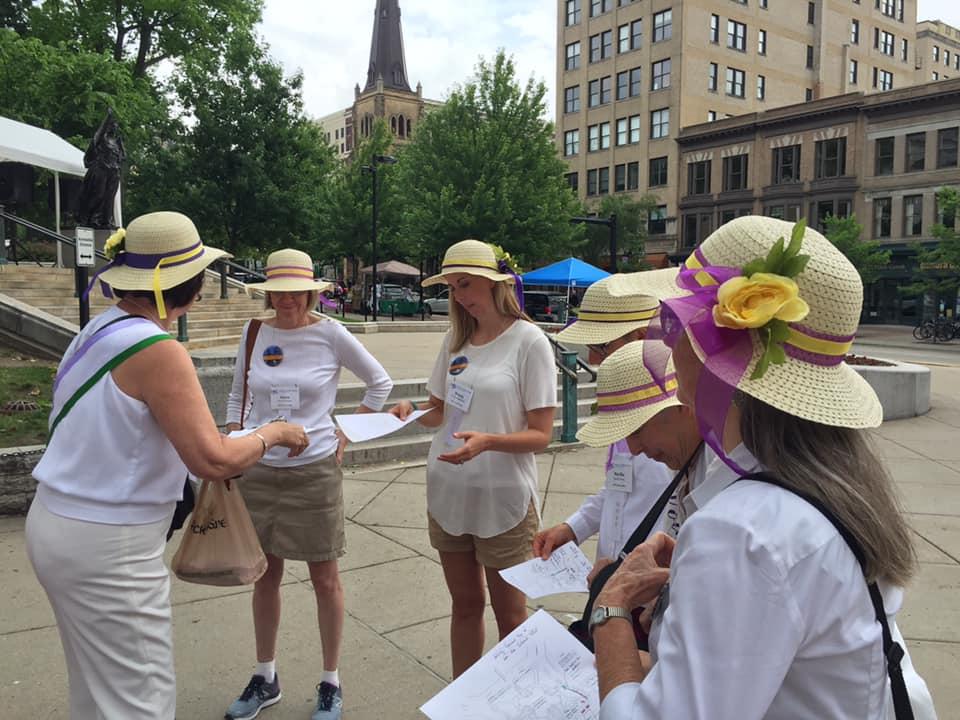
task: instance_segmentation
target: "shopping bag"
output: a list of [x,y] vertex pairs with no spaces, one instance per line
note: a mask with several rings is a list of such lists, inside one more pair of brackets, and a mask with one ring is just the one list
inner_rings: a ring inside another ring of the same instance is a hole
[[263,575],[267,567],[267,561],[258,539],[255,529],[236,483],[229,481],[213,481],[203,480],[192,516],[185,526],[181,542],[170,567],[177,577],[187,582],[219,586],[251,585]]

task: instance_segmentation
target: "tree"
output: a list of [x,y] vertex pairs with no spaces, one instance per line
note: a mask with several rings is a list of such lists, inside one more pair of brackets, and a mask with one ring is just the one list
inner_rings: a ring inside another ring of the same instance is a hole
[[858,271],[864,286],[873,282],[879,277],[880,271],[884,269],[889,263],[891,251],[881,249],[881,244],[876,241],[866,241],[861,239],[863,227],[856,219],[855,215],[841,218],[829,214],[826,219],[826,230],[825,235],[847,258]]
[[500,245],[523,264],[554,257],[570,248],[575,232],[568,219],[578,212],[578,203],[563,178],[566,167],[555,151],[553,125],[544,121],[546,86],[529,79],[523,88],[516,80],[514,63],[501,50],[491,64],[480,59],[474,79],[452,92],[445,106],[432,110],[420,123],[410,144],[398,153],[394,189],[402,208],[401,236],[420,247],[423,257],[440,256],[452,243],[473,237]]
[[[600,219],[616,215],[617,227],[616,237],[618,257],[628,256],[630,269],[639,269],[645,255],[645,242],[648,235],[648,221],[650,213],[659,204],[655,195],[646,195],[637,200],[625,195],[605,195],[595,210]],[[607,227],[590,225],[587,229],[584,238],[577,247],[581,259],[604,268],[609,267],[609,231]]]
[[929,294],[935,296],[955,298],[960,280],[960,236],[955,227],[957,215],[960,210],[960,190],[955,187],[942,187],[937,193],[937,205],[942,219],[932,227],[931,233],[938,243],[930,249],[918,245],[916,249],[919,268],[912,284],[902,289],[903,294],[910,296]]

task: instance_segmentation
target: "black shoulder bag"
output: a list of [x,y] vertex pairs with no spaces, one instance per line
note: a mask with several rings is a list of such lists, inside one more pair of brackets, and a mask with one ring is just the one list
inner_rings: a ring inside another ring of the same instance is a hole
[[[620,557],[597,572],[589,588],[589,596],[581,618],[572,623],[567,629],[592,652],[595,650],[589,631],[589,622],[595,601],[605,584],[621,565],[625,556],[646,540],[670,499],[687,473],[694,460],[699,454],[701,445],[694,451],[657,500],[623,546]],[[639,649],[647,650],[646,634],[640,631],[636,623],[636,618],[639,613],[634,614],[634,627]]]
[[[905,654],[903,647],[898,643],[893,641],[885,610],[881,593],[876,582],[870,582],[868,588],[876,617],[882,629],[883,649],[887,664],[887,672],[890,679],[896,720],[913,720],[914,716],[905,683],[901,666],[901,661]],[[747,475],[739,478],[772,484],[796,495],[818,510],[835,528],[850,548],[861,567],[865,571],[865,555],[858,541],[840,521],[820,501],[801,492],[787,485],[777,478],[769,474],[760,472]]]

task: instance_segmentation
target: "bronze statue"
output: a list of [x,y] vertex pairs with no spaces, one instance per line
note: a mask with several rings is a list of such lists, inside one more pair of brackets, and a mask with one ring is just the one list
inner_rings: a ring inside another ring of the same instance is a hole
[[84,156],[84,164],[87,169],[78,201],[77,219],[78,225],[95,228],[112,228],[116,226],[113,219],[114,201],[120,183],[121,165],[126,156],[118,125],[112,111],[108,109],[107,114],[97,131]]

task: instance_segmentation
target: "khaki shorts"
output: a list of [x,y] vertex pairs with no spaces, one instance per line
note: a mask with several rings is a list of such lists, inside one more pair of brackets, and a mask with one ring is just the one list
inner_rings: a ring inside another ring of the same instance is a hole
[[278,468],[258,464],[246,470],[238,483],[264,552],[282,558],[312,562],[335,560],[345,554],[343,482],[342,474],[334,455],[325,458],[302,466]]
[[471,534],[453,535],[446,532],[428,512],[428,527],[431,546],[441,552],[474,552],[478,562],[485,567],[493,569],[504,569],[525,561],[533,557],[532,542],[539,528],[539,521],[534,503],[532,501],[526,515],[515,527],[500,534],[487,538],[482,538]]

